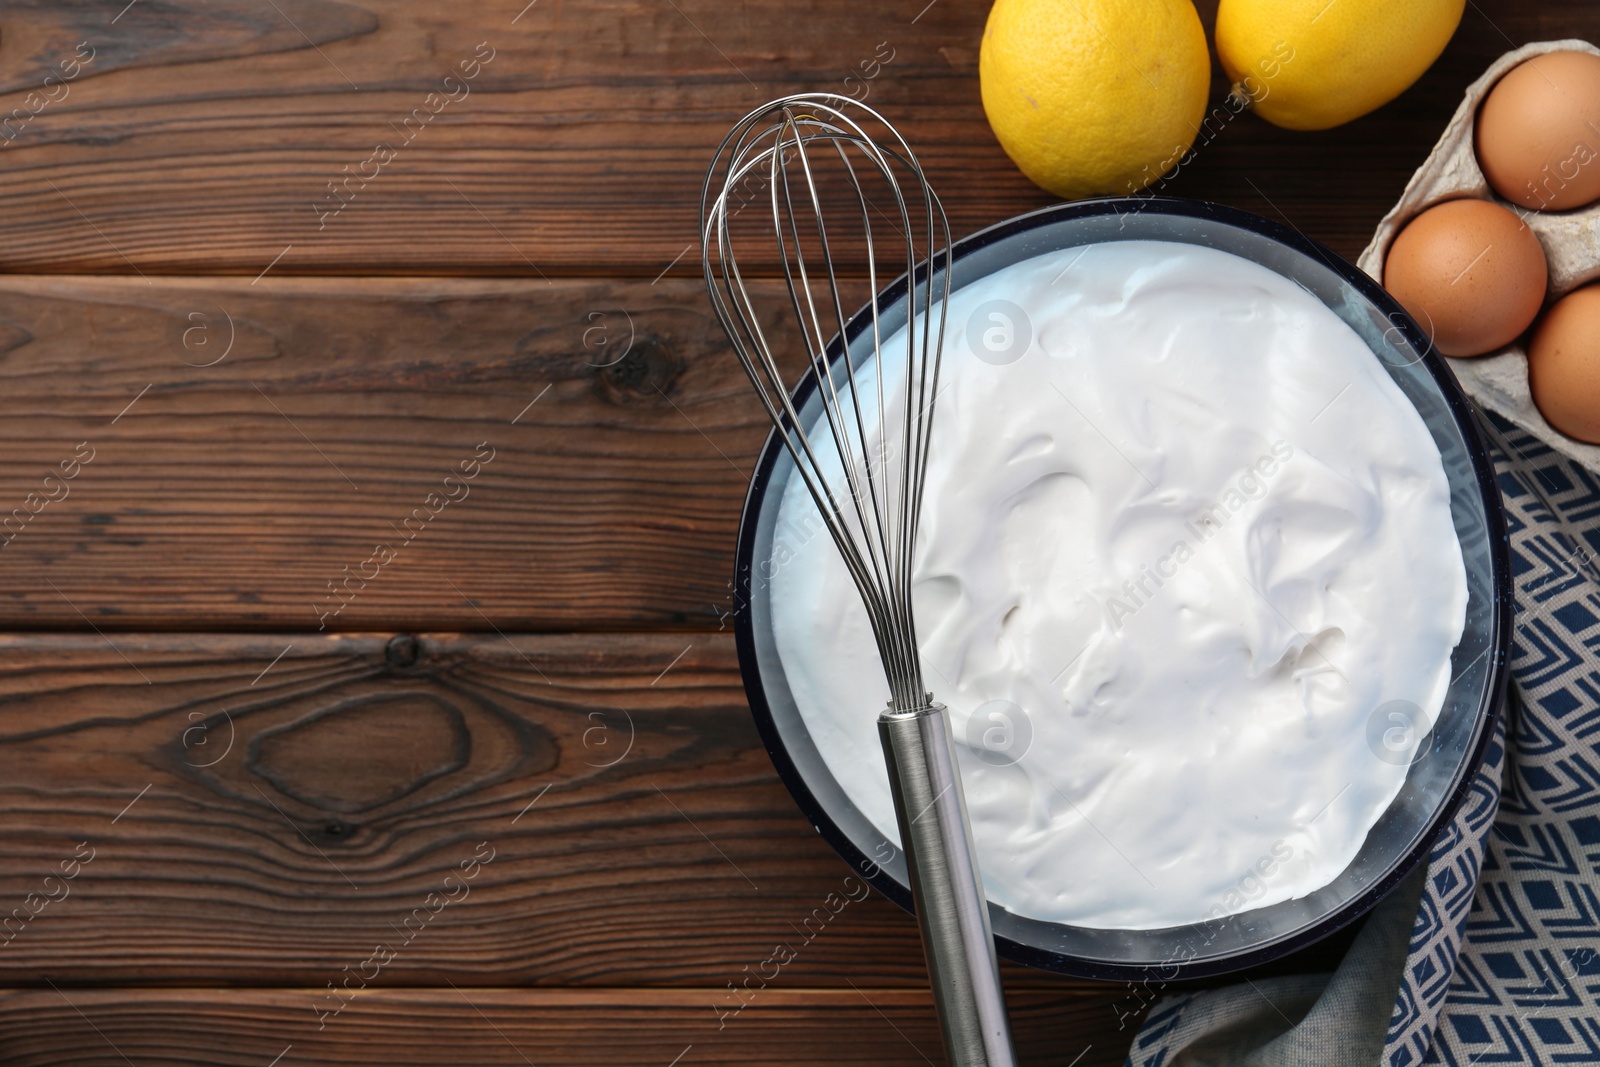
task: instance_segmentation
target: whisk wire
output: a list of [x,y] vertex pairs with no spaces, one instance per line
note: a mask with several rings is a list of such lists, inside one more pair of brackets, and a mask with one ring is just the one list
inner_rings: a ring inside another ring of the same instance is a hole
[[[852,451],[848,424],[837,435],[858,515],[881,590],[891,593],[885,606],[889,620],[888,633],[898,647],[888,661],[897,675],[904,675],[908,652],[903,617],[893,596],[899,571],[896,535],[904,513],[903,501],[895,499],[892,471],[887,464],[888,427],[878,434],[878,447],[872,447],[861,403],[851,403],[850,409],[862,450],[859,471]],[[875,249],[865,195],[846,146],[858,146],[884,177],[892,178],[892,171],[871,143],[863,141],[864,131],[852,123],[852,138],[827,137],[857,197],[866,249],[869,292],[878,292]],[[796,153],[806,177],[819,234],[838,335],[844,338],[847,318],[827,237],[826,226],[803,139],[796,144]],[[889,410],[884,389],[884,358],[873,358],[872,375],[880,421],[887,419]],[[853,401],[859,388],[858,367],[850,345],[841,348],[845,380]],[[834,364],[823,357],[811,365],[826,372],[828,390],[833,403],[826,408],[838,407],[838,383],[833,379]],[[881,350],[882,324],[876,299],[869,302],[874,355]],[[899,677],[893,688],[904,691],[905,681]],[[798,139],[798,127],[788,122],[785,132],[794,131]],[[861,499],[864,479],[866,500]],[[891,191],[898,193],[891,181]]]
[[[819,474],[813,449],[759,324],[759,320],[748,301],[735,295],[747,292],[735,258],[721,254],[727,243],[725,205],[719,202],[717,236],[719,258],[727,271],[723,287],[708,287],[718,317],[730,325],[727,333],[771,421],[777,427],[810,495],[817,501],[825,525],[838,548],[855,585],[861,590],[876,635],[883,627],[884,607],[876,596],[869,594],[875,584],[848,532],[843,514],[826,480]],[[703,251],[703,265],[709,272],[709,250]],[[730,187],[737,181],[738,174],[730,175]],[[759,164],[758,160],[750,162],[751,168]]]
[[[848,425],[841,425],[839,392],[831,361],[826,356],[827,335],[820,320],[807,267],[788,170],[779,166],[793,130],[795,155],[804,174],[829,285],[840,337],[845,321],[823,215],[805,145],[793,115],[786,115],[778,133],[779,149],[771,154],[772,179],[775,191],[781,176],[785,211],[781,215],[776,195],[773,199],[775,229],[789,293],[797,314],[808,324],[807,339],[812,371],[827,399],[823,408],[845,475],[857,521],[866,534],[866,552],[878,589],[887,588],[886,560],[882,552],[882,508],[877,500],[870,463],[866,465],[867,493],[871,499],[863,501]],[[851,403],[864,453],[868,442],[859,403]],[[847,388],[854,390],[855,367],[847,345],[844,355]],[[794,241],[793,270],[784,244],[783,223],[786,219]],[[877,541],[872,538],[872,523],[877,523]]]
[[[862,467],[872,499],[872,516],[877,525],[876,533],[886,565],[893,569],[883,588],[888,589],[889,636],[897,647],[886,661],[893,676],[892,685],[901,700],[917,697],[921,690],[912,620],[904,597],[894,595],[906,574],[902,564],[906,558],[904,532],[907,517],[905,493],[909,483],[903,475],[896,494],[888,429],[879,434],[878,448],[869,449],[860,404],[852,404],[864,453]],[[846,139],[833,138],[831,143],[856,194],[866,248],[869,292],[878,292],[876,253],[867,198],[845,145],[857,146],[887,181],[902,223],[900,234],[910,233],[910,217],[885,153],[869,140],[858,124],[845,119],[851,136]],[[880,420],[887,420],[889,412],[884,389],[884,368],[888,360],[882,357],[882,325],[879,305],[875,299],[869,303],[873,346],[873,377]],[[838,298],[837,278],[830,273],[830,290],[833,294],[843,337],[844,308]],[[856,367],[848,346],[841,352],[851,381],[856,379]],[[907,323],[908,368],[914,355],[914,325]],[[906,268],[908,278],[914,277],[916,257],[908,242]],[[917,375],[907,372],[908,393]],[[902,445],[901,456],[908,460],[911,450]],[[906,415],[913,411],[908,399]],[[911,439],[902,435],[903,444]]]
[[[774,102],[747,115],[723,140],[702,191],[702,264],[712,304],[858,589],[885,669],[893,707],[905,710],[923,706],[931,699],[923,685],[911,597],[916,532],[922,506],[950,284],[949,223],[909,145],[878,112],[854,100],[832,94],[808,94]],[[738,192],[758,176],[765,176],[774,240],[788,299],[803,338],[807,370],[792,384],[783,373],[738,262],[731,223],[744,206]],[[852,221],[864,246],[869,301],[863,326],[851,337],[836,253],[841,247],[824,211],[822,163],[834,156],[857,205]],[[903,360],[885,350],[874,212],[904,240],[907,309]],[[794,403],[794,388],[809,375],[822,412],[808,421]],[[886,215],[867,188],[881,183],[894,203]],[[842,469],[831,474],[820,446],[829,441]],[[880,144],[852,112],[884,133]],[[908,200],[903,181],[918,194]]]

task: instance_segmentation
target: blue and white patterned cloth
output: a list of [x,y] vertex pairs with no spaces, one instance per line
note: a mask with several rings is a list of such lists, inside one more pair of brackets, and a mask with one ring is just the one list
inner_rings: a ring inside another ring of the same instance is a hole
[[[1487,427],[1507,517],[1516,601],[1511,706],[1460,809],[1421,871],[1380,904],[1335,974],[1269,979],[1162,999],[1153,1006],[1129,1054],[1128,1067],[1198,1067],[1231,1063],[1256,1067],[1375,1067],[1600,1064],[1600,479],[1503,421],[1494,418]],[[1386,1033],[1381,1025],[1386,1005],[1392,1005]]]

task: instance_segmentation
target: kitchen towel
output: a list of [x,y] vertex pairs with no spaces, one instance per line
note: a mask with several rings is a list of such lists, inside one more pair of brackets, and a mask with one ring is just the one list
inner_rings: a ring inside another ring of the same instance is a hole
[[1225,988],[1166,997],[1154,1003],[1129,1052],[1128,1067],[1375,1067],[1600,1064],[1600,479],[1497,416],[1484,421],[1506,510],[1515,593],[1511,700],[1466,798],[1424,866],[1378,906],[1334,973],[1253,980]]

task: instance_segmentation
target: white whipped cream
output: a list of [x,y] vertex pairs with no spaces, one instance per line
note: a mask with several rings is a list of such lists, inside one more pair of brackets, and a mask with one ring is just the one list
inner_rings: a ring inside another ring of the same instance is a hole
[[[1091,927],[1145,929],[1185,924],[1299,897],[1329,884],[1349,863],[1402,784],[1421,730],[1383,729],[1383,759],[1368,736],[1390,701],[1410,702],[1432,722],[1443,703],[1468,592],[1440,455],[1423,421],[1360,338],[1310,293],[1266,268],[1227,253],[1186,244],[1124,241],[1065,250],[1021,262],[953,293],[916,562],[914,600],[927,685],[950,710],[979,857],[990,899],[1021,916]],[[768,562],[775,641],[801,714],[831,772],[888,840],[899,840],[875,719],[889,695],[862,604],[798,477],[782,496],[773,556]]]

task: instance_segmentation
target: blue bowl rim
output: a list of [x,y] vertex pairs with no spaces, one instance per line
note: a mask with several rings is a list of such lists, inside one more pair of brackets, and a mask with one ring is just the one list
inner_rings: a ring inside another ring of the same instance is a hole
[[[1225,957],[1155,964],[1129,964],[1067,955],[995,935],[997,951],[1003,959],[1057,973],[1096,980],[1121,981],[1196,979],[1251,968],[1299,951],[1360,919],[1414,870],[1431,849],[1469,791],[1505,703],[1513,612],[1513,593],[1506,526],[1496,475],[1473,408],[1425,331],[1373,278],[1331,249],[1291,227],[1236,208],[1192,199],[1138,196],[1097,198],[1056,204],[993,224],[951,244],[952,264],[997,242],[1067,219],[1112,214],[1165,214],[1207,220],[1250,231],[1324,262],[1395,324],[1430,372],[1463,437],[1484,503],[1491,558],[1493,599],[1490,671],[1472,745],[1450,790],[1417,842],[1386,875],[1321,919],[1270,943]],[[858,849],[818,801],[788,753],[766,698],[758,664],[750,586],[760,509],[784,446],[774,430],[767,438],[747,490],[738,533],[733,596],[736,653],[746,694],[759,734],[781,780],[812,825],[857,874],[907,912],[915,913],[910,890]],[[903,274],[879,293],[879,307],[891,306],[906,297],[909,276]],[[845,333],[852,340],[870,324],[870,304],[849,319]],[[816,384],[808,374],[794,393],[795,410],[802,410]],[[837,335],[827,348],[830,361],[843,351]],[[916,269],[916,283],[923,284],[929,267],[925,260]]]

